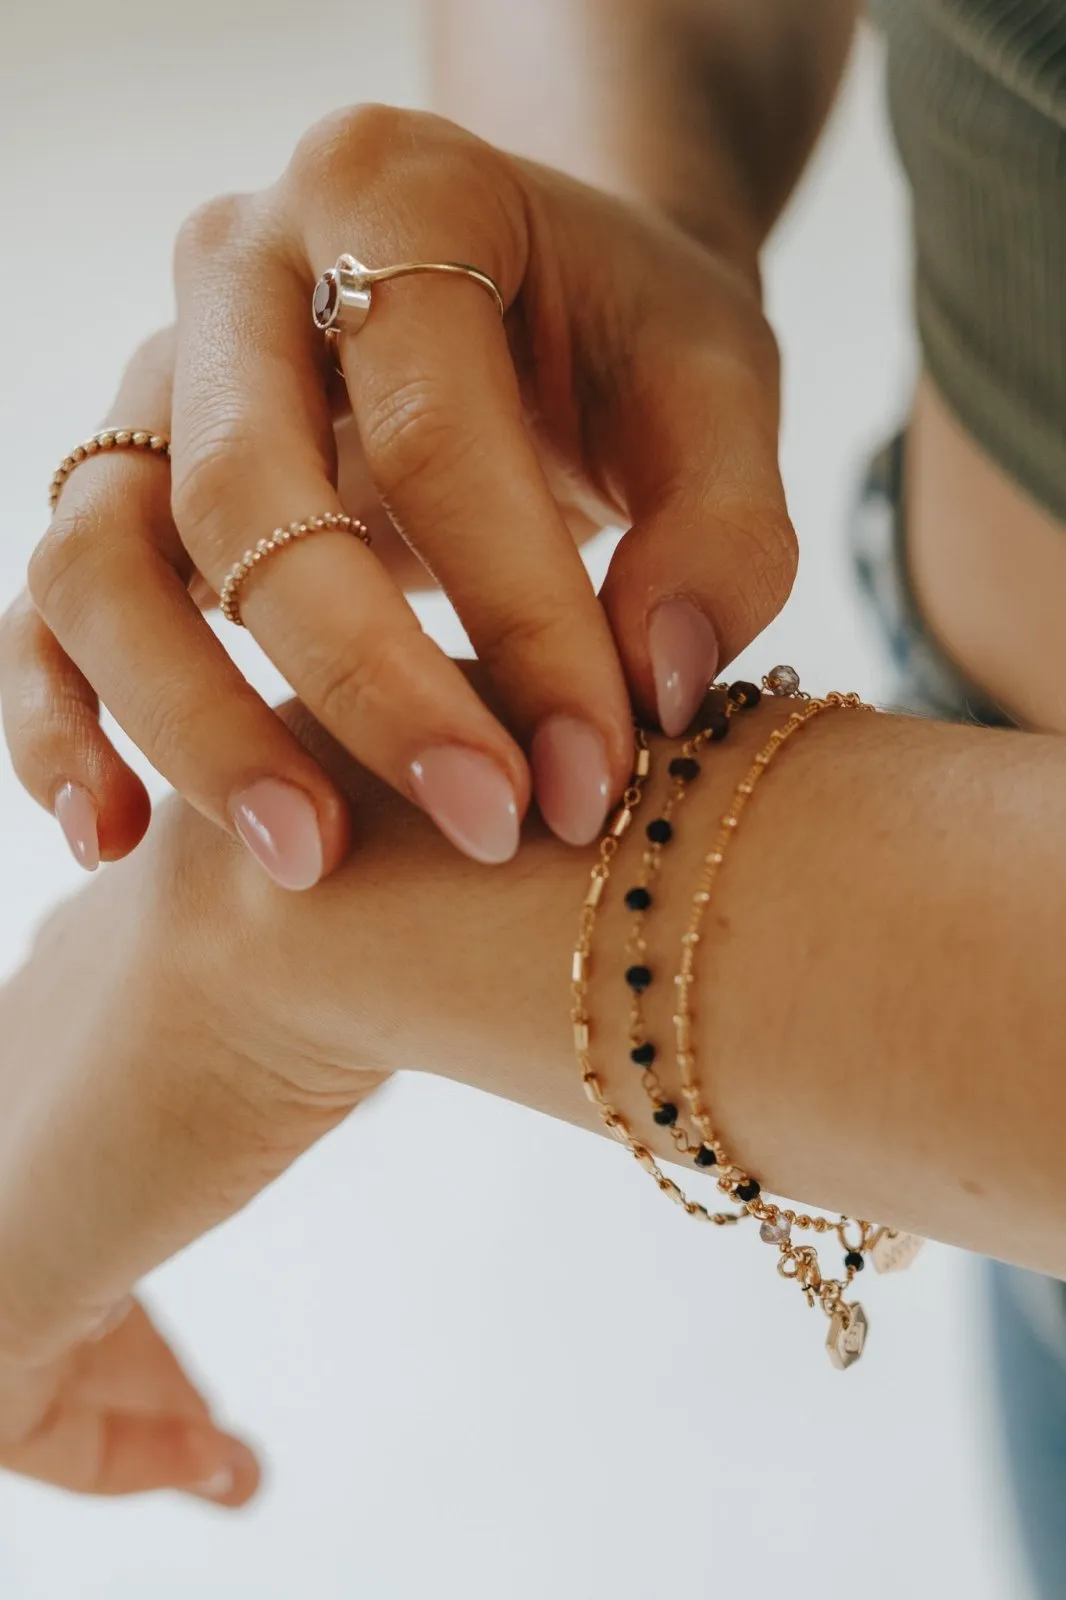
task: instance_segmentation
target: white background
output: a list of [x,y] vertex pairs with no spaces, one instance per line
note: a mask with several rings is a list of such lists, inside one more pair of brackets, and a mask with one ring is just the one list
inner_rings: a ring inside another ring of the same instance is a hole
[[[451,1085],[399,1081],[244,1214],[157,1275],[150,1292],[235,1425],[263,1442],[269,1481],[255,1508],[236,1518],[174,1498],[97,1505],[0,1478],[0,1595],[5,1600],[319,1600],[435,1596],[640,1600],[667,1594],[958,1596],[986,1600],[1019,1594],[985,1389],[978,1275],[973,1263],[932,1248],[908,1277],[873,1282],[865,1295],[874,1330],[867,1360],[844,1378],[829,1370],[820,1327],[750,1241],[698,1235],[615,1147]],[[43,523],[44,486],[57,458],[96,424],[121,363],[139,337],[169,316],[169,242],[184,213],[209,194],[271,180],[302,130],[330,107],[363,98],[417,103],[425,98],[419,12],[414,0],[312,6],[185,0],[174,6],[5,0],[0,11],[0,477],[4,490],[0,601],[7,603]],[[769,298],[787,356],[786,478],[805,553],[798,593],[757,660],[794,659],[813,686],[876,689],[877,668],[848,589],[841,552],[846,506],[863,454],[901,415],[911,374],[904,203],[885,128],[876,46],[865,41],[827,140],[769,255]],[[22,796],[6,764],[0,764],[0,964],[10,970],[43,908],[79,881],[54,823]]]

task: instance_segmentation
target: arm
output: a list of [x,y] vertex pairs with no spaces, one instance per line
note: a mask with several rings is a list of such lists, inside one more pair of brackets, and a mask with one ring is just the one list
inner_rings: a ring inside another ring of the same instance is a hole
[[[72,1338],[82,1317],[101,1314],[150,1268],[242,1205],[394,1069],[433,1070],[573,1121],[599,1127],[578,1083],[568,1024],[568,959],[590,861],[534,830],[514,864],[491,873],[446,848],[424,819],[346,761],[315,729],[300,730],[351,795],[367,847],[313,894],[297,898],[276,892],[229,842],[189,809],[171,807],[143,861],[122,864],[56,917],[0,1008],[0,1350]],[[864,714],[831,713],[796,740],[759,793],[730,858],[700,956],[700,1063],[709,1099],[736,1154],[774,1192],[896,1225],[1066,1276],[1063,1038],[1066,1008],[1061,981],[1066,882],[1059,824],[1066,795],[1066,743],[1055,738],[951,728]],[[658,926],[674,930],[659,959],[670,962],[698,856],[728,795],[780,708],[770,705],[741,721],[691,794],[664,880]],[[622,1111],[653,1134],[625,1059],[620,930],[615,900],[604,909],[593,995],[600,1069]]]
[[[147,1270],[239,1208],[398,1067],[431,1069],[602,1132],[575,1072],[568,1019],[568,958],[590,862],[536,830],[510,867],[489,872],[447,848],[425,819],[358,769],[298,713],[295,726],[351,796],[368,847],[310,896],[276,892],[229,841],[190,808],[170,804],[137,857],[113,869],[50,921],[23,973],[0,996],[0,1465],[76,1488],[121,1493],[169,1483],[238,1505],[255,1489],[256,1467],[244,1446],[218,1430],[140,1311],[102,1342],[69,1353]],[[698,1001],[702,1084],[735,1156],[775,1192],[917,1231],[1066,1277],[1062,979],[1066,865],[1059,841],[1066,790],[1066,741],[834,712],[799,737],[751,806],[705,929]],[[688,802],[657,902],[673,937],[651,955],[669,964],[697,859],[731,789],[782,708],[766,705],[718,748]],[[671,1146],[649,1121],[625,1053],[618,899],[605,907],[593,983],[597,1065],[610,1097],[662,1156]],[[95,1360],[121,1381],[110,1390],[93,1379]],[[70,1384],[89,1374],[94,1412]]]
[[652,201],[700,239],[723,244],[722,229],[740,230],[742,216],[756,248],[768,232],[799,176],[828,112],[842,72],[856,20],[857,0],[777,0],[768,7],[747,0],[543,0],[536,6],[501,5],[498,0],[435,0],[432,67],[438,109],[492,141],[565,169],[591,182]]

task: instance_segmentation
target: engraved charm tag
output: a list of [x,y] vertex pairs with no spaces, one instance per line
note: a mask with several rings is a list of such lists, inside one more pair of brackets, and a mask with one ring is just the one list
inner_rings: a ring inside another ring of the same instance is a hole
[[826,1341],[826,1348],[832,1363],[838,1370],[845,1370],[858,1361],[863,1352],[868,1328],[868,1322],[863,1308],[858,1302],[850,1306],[843,1306],[834,1313]]
[[880,1274],[896,1272],[909,1268],[926,1242],[918,1236],[885,1228],[881,1231],[874,1244],[871,1252],[874,1268]]

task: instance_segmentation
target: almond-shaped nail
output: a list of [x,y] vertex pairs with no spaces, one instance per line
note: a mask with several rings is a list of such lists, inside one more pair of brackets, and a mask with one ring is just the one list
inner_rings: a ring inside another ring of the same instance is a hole
[[227,1437],[221,1441],[215,1436],[209,1440],[196,1440],[202,1450],[217,1459],[220,1441],[225,1456],[207,1476],[187,1488],[185,1492],[197,1498],[220,1503],[230,1501],[239,1488],[242,1501],[257,1487],[260,1477],[260,1468],[253,1452],[239,1440]]
[[576,846],[586,846],[596,837],[604,821],[610,790],[610,778],[605,741],[600,733],[587,722],[572,716],[560,714],[546,719],[537,730],[533,740],[531,754],[536,797],[544,821],[563,842]]
[[231,796],[229,810],[236,832],[251,854],[278,885],[289,890],[305,890],[318,883],[323,873],[324,854],[317,812],[309,796],[294,785],[275,779],[260,779]]
[[719,650],[714,628],[704,613],[689,600],[673,599],[661,603],[650,616],[648,627],[649,650],[654,680],[660,726],[667,737],[678,737],[687,729],[713,680],[718,666]]
[[91,795],[81,786],[69,782],[62,785],[55,796],[54,813],[74,857],[86,871],[94,872],[100,864],[97,811]]
[[499,864],[511,859],[518,847],[520,827],[517,800],[509,780],[498,765],[482,752],[460,746],[441,746],[424,751],[410,766],[413,794],[448,839],[471,858],[484,864]]

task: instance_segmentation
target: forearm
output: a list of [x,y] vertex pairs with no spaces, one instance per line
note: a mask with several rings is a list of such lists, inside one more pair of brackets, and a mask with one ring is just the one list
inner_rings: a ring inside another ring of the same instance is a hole
[[[1058,842],[1066,785],[1066,745],[1052,739],[934,726],[859,713],[832,713],[795,739],[766,780],[734,844],[700,948],[699,1055],[707,1096],[732,1150],[773,1192],[904,1227],[1066,1276],[1066,1167],[1060,1158],[1066,1094],[1062,1065],[1065,1010],[1060,968],[1066,920],[1066,862]],[[590,860],[535,832],[514,865],[487,872],[447,852],[419,819],[358,782],[359,851],[338,877],[301,901],[271,896],[263,944],[284,967],[302,954],[304,1029],[335,1019],[329,1054],[369,1068],[414,1067],[441,1072],[572,1121],[599,1126],[578,1082],[568,1019],[568,959]],[[714,749],[671,848],[653,927],[652,961],[667,975],[676,969],[681,921],[711,827],[779,706],[742,720],[728,744]],[[611,1098],[665,1156],[672,1147],[651,1122],[625,1048],[624,929],[617,902],[632,864],[623,851],[602,917],[594,969],[595,1055]],[[648,995],[657,1035],[670,1038],[668,980]]]
[[768,232],[802,170],[835,94],[855,24],[856,0],[776,0],[772,6],[752,6],[748,0],[546,0],[534,7],[518,7],[493,0],[434,0],[433,73],[437,108],[497,144],[572,172],[588,181],[653,202],[698,237],[715,244],[732,243],[721,234],[746,226],[756,246]]

